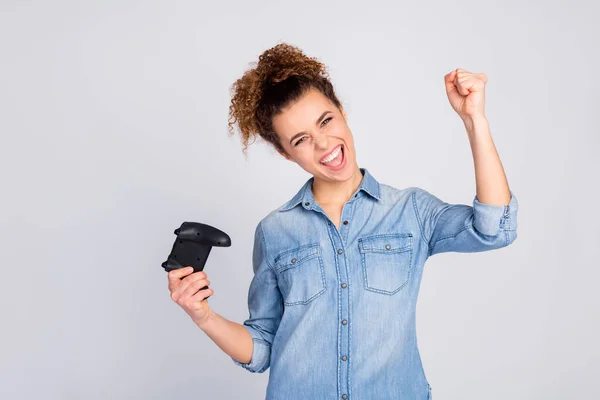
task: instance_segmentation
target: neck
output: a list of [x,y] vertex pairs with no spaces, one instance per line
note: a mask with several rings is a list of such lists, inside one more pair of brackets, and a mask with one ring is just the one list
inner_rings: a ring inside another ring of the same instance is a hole
[[313,182],[312,187],[313,196],[319,205],[344,204],[348,201],[358,188],[362,182],[363,176],[357,164],[352,175],[347,181],[339,181],[323,180],[316,177]]

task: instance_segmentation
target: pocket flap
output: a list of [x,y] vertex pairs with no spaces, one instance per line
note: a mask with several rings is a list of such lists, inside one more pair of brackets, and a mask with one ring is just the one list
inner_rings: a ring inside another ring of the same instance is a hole
[[280,271],[299,264],[320,254],[320,246],[318,242],[313,244],[305,245],[294,249],[285,251],[281,253],[275,258],[274,262],[276,270]]
[[360,238],[358,242],[360,253],[371,252],[398,252],[408,250],[412,248],[412,240],[413,238],[411,233],[400,233],[396,234],[383,234]]

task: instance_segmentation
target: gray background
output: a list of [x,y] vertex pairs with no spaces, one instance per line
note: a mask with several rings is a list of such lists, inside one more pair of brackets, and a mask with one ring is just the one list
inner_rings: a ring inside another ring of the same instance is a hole
[[447,101],[442,76],[456,67],[488,74],[486,112],[510,185],[520,202],[519,237],[511,247],[493,252],[437,255],[427,261],[418,306],[418,340],[426,374],[436,399],[553,399],[600,398],[599,296],[598,141],[598,5],[593,2],[473,1],[398,4],[394,2],[283,2],[109,1],[5,1],[0,2],[0,205],[0,254],[4,270],[0,285],[0,397],[7,399],[122,399],[263,399],[269,373],[254,375],[235,365],[170,298],[162,265],[174,240],[173,230],[184,220],[206,222],[230,234],[233,247],[213,249],[206,268],[215,293],[209,301],[214,311],[241,324],[248,315],[246,297],[252,275],[251,256],[252,236],[258,220],[293,196],[310,175],[260,141],[249,147],[249,159],[244,159],[239,138],[226,135],[230,86],[260,53],[283,40],[324,61],[345,108],[355,137],[359,166],[368,168],[379,181],[396,187],[421,186],[448,202],[470,204],[475,193],[472,158],[464,126]]

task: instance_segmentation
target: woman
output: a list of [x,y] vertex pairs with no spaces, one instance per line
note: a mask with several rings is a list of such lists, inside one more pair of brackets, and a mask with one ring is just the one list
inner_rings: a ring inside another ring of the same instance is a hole
[[517,201],[509,188],[484,115],[484,97],[485,75],[456,69],[444,76],[449,102],[465,124],[474,157],[477,191],[472,206],[445,203],[425,190],[415,187],[399,189],[379,183],[367,169],[358,167],[353,137],[347,124],[346,115],[328,78],[325,66],[295,47],[282,43],[264,52],[255,68],[248,71],[234,84],[229,125],[238,124],[246,150],[250,136],[259,135],[282,155],[312,175],[291,200],[271,212],[258,223],[254,236],[253,265],[254,275],[248,293],[249,318],[241,325],[226,319],[212,310],[204,299],[213,293],[213,289],[197,290],[210,283],[205,272],[190,273],[192,267],[168,273],[171,296],[195,322],[235,363],[252,372],[262,372],[271,367],[266,399],[346,399],[369,400],[396,399],[431,399],[431,388],[424,374],[416,342],[415,309],[424,263],[429,256],[443,252],[477,252],[505,247],[516,239]]

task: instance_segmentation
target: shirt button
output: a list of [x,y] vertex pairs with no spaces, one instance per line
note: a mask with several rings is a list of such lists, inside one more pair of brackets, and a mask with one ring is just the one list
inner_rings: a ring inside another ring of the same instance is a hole
[[343,394],[342,397],[343,399],[347,399],[348,396],[345,394]]
[[344,253],[343,252],[343,250],[342,249],[338,249],[337,253],[340,254]]
[[305,205],[308,206],[310,205],[310,202],[305,202]]
[[347,225],[348,223],[347,219],[346,221],[343,222],[344,225]]
[[296,259],[294,258],[290,261],[293,263],[297,262],[296,261]]
[[392,247],[388,244],[386,244],[385,248],[388,250]]
[[347,286],[347,284],[346,283],[342,283],[341,286],[342,288],[346,288]]
[[342,360],[345,361],[347,360],[347,356],[343,355],[345,356],[342,356]]
[[342,319],[342,324],[345,325],[347,324],[347,320],[345,318],[343,321]]

